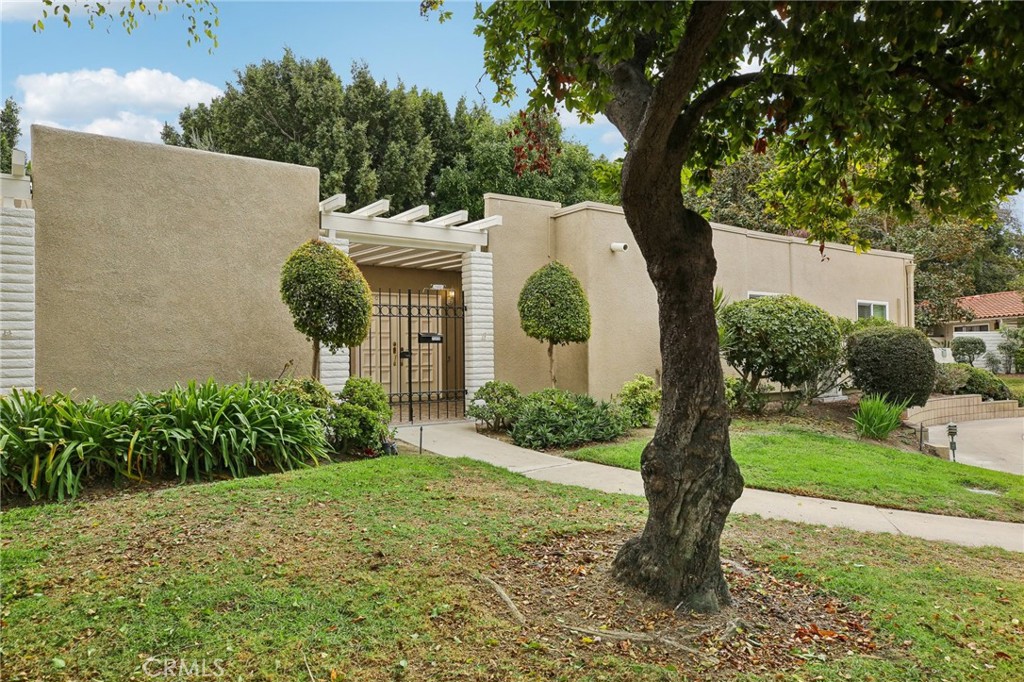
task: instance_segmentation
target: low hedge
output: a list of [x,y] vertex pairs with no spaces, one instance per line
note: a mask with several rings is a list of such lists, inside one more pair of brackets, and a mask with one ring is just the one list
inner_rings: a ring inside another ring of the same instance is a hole
[[293,392],[263,381],[219,386],[213,380],[200,384],[194,382],[155,394],[140,394],[134,400],[105,403],[93,399],[78,401],[66,394],[43,395],[40,391],[17,391],[0,398],[0,479],[5,492],[23,492],[33,499],[73,499],[80,491],[84,480],[123,479],[142,481],[148,476],[173,475],[180,480],[208,478],[220,474],[236,477],[272,470],[283,471],[309,465],[327,457],[323,409],[309,406]]
[[596,400],[588,396],[558,389],[550,388],[529,394],[523,398],[516,420],[509,432],[514,443],[519,446],[533,449],[566,448],[590,442],[611,440],[625,433],[629,427],[628,419],[617,404]]

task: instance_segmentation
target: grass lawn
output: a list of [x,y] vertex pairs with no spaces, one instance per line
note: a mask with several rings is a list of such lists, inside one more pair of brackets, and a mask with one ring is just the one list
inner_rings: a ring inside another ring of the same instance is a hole
[[[608,581],[606,569],[618,541],[643,527],[642,500],[536,482],[478,463],[429,457],[399,456],[255,478],[122,495],[91,502],[10,509],[2,516],[2,679],[7,680],[141,680],[174,660],[206,667],[230,680],[426,680],[483,679],[642,680],[1013,680],[1024,663],[1024,563],[1012,553],[742,517],[731,518],[723,543],[744,628],[693,637],[686,650],[572,632],[565,625],[644,631],[684,621],[695,629],[724,620],[679,618]],[[520,627],[480,574],[502,583],[527,620]]]
[[[1024,521],[1024,477],[945,461],[868,442],[823,434],[797,427],[782,425],[767,425],[736,421],[731,434],[732,449],[748,487],[924,512],[1016,522]],[[566,457],[639,470],[641,452],[648,439],[640,439],[590,447],[563,453]],[[1000,496],[972,492],[968,488],[998,491]]]
[[1008,385],[1011,390],[1016,394],[1024,391],[1024,374],[1015,374],[1011,375],[999,375],[999,378]]

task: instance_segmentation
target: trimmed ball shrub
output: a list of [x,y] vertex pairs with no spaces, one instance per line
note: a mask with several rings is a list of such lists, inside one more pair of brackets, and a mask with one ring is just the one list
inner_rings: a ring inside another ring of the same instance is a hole
[[822,309],[795,296],[779,295],[738,301],[726,306],[721,315],[721,322],[731,342],[725,353],[726,360],[743,378],[745,389],[740,395],[756,395],[761,379],[767,379],[785,386],[796,386],[813,379],[826,367],[836,362],[841,353],[841,333],[835,318]]
[[371,323],[372,295],[368,284],[356,265],[348,256],[333,246],[318,239],[313,239],[296,249],[289,257],[282,268],[280,288],[282,299],[292,314],[295,328],[313,343],[313,377],[319,380],[319,356],[321,343],[333,352],[342,347],[358,346],[365,339]]
[[625,417],[631,428],[646,428],[654,425],[654,415],[660,408],[662,393],[661,389],[656,386],[653,378],[637,373],[633,380],[625,383],[617,398]]
[[553,261],[533,273],[526,281],[518,299],[518,309],[522,329],[528,336],[548,343],[549,367],[552,385],[556,384],[554,360],[554,346],[587,342],[591,333],[591,319],[589,305],[581,284],[568,267],[557,261]]
[[986,350],[986,346],[984,340],[978,337],[966,336],[954,338],[951,344],[951,348],[953,356],[957,363],[973,364],[977,358],[985,354]]
[[523,400],[521,392],[513,385],[507,382],[494,380],[486,382],[475,394],[473,403],[467,410],[467,415],[482,422],[488,430],[507,431],[515,422]]
[[389,424],[393,416],[388,395],[382,385],[370,378],[362,377],[351,377],[346,382],[339,396],[342,401],[360,405],[380,415]]
[[516,421],[509,432],[516,445],[532,449],[565,448],[595,441],[608,441],[622,435],[628,428],[627,420],[618,406],[613,403],[596,401],[591,397],[554,388],[549,388],[529,394],[524,398]]
[[911,406],[920,406],[925,404],[935,384],[936,365],[930,343],[921,331],[905,327],[877,327],[856,332],[849,337],[847,344],[848,365],[855,385],[866,394],[885,395],[890,403],[901,403],[905,401]]

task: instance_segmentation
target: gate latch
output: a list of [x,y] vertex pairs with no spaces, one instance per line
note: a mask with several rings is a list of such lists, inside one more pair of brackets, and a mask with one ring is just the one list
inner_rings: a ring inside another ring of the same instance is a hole
[[399,354],[400,359],[407,359],[411,360],[412,358],[412,351],[410,350],[401,350]]

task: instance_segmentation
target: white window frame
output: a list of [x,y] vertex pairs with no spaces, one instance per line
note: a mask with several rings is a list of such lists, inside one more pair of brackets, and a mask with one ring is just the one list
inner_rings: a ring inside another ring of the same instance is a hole
[[781,295],[779,293],[775,292],[751,291],[747,291],[747,299],[753,299],[765,297]]
[[[890,306],[888,301],[858,300],[857,299],[855,312],[856,316],[855,319],[870,319],[868,318],[861,318],[859,314],[859,309],[861,305],[884,306],[885,310],[885,317],[881,319],[890,320],[889,311]],[[872,308],[872,314],[869,318],[873,319],[874,317]]]

